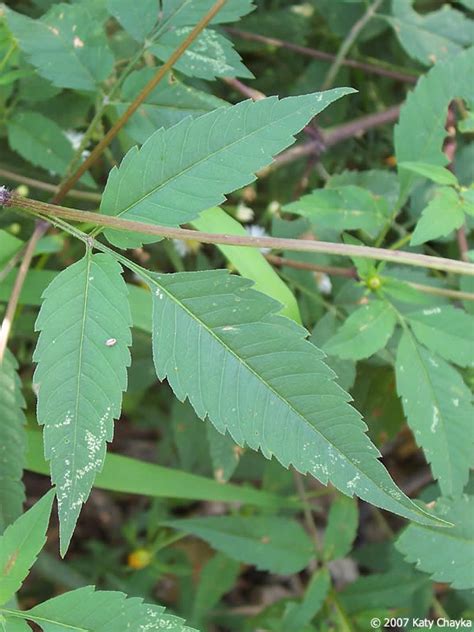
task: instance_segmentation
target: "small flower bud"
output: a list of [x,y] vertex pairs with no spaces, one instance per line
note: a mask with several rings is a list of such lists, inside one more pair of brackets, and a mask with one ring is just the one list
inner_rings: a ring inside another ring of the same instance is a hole
[[4,206],[6,207],[11,205],[11,193],[5,186],[1,186],[0,189],[0,206]]
[[16,188],[16,192],[19,196],[23,197],[27,197],[29,194],[29,190],[28,186],[24,185],[20,185]]

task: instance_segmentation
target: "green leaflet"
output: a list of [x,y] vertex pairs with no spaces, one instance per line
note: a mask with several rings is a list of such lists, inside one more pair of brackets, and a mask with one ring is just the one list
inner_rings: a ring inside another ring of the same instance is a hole
[[46,540],[46,533],[49,521],[54,494],[51,490],[29,510],[8,527],[0,538],[0,606],[8,602],[19,589],[28,574],[29,570],[34,563]]
[[408,422],[414,433],[416,441],[423,449],[427,460],[431,465],[433,475],[438,481],[443,494],[449,495],[459,494],[468,480],[469,470],[472,460],[472,433],[471,428],[474,411],[471,402],[471,394],[458,372],[442,359],[418,344],[412,335],[406,332],[400,341],[396,361],[396,373],[397,391],[402,400],[403,406]]
[[[400,113],[399,123],[395,128],[394,138],[397,162],[419,162],[442,166],[447,164],[448,160],[442,149],[444,139],[446,135],[445,124],[449,103],[456,97],[463,98],[472,103],[474,99],[474,82],[465,81],[465,77],[474,76],[474,46],[459,55],[437,64],[424,76],[419,79],[415,88],[409,95]],[[399,171],[400,187],[400,200],[404,202],[418,176],[403,168]]]
[[[160,127],[171,127],[188,116],[198,117],[219,107],[227,105],[223,100],[207,93],[186,85],[170,74],[151,93],[126,125],[125,129],[135,142],[142,144]],[[124,83],[121,93],[120,101],[111,103],[115,108],[118,115],[122,115],[136,96],[156,72],[154,68],[145,68],[131,74]]]
[[442,187],[437,190],[434,197],[428,205],[423,211],[410,241],[410,245],[418,245],[437,238],[448,235],[454,230],[463,225],[465,217],[462,203],[456,191],[449,187]]
[[392,0],[392,10],[393,18],[388,18],[402,46],[410,56],[425,65],[429,66],[440,60],[457,54],[462,51],[463,47],[471,45],[474,39],[474,23],[462,13],[454,9],[448,5],[444,5],[440,10],[421,15],[412,8],[413,0]]
[[384,347],[392,334],[396,323],[396,314],[389,303],[379,300],[374,300],[359,308],[350,315],[336,334],[326,342],[323,348],[328,353],[347,359],[358,360],[369,357]]
[[141,0],[138,2],[132,2],[129,0],[107,0],[107,7],[109,11],[129,34],[138,42],[144,42],[145,38],[153,29],[159,17],[159,3],[155,0]]
[[[216,0],[162,0],[163,21],[169,27],[176,28],[182,26],[187,26],[197,24],[213,6]],[[255,6],[252,0],[232,0],[232,2],[227,2],[214,17],[210,24],[226,23],[237,21],[243,16],[254,10]]]
[[[281,313],[301,324],[301,318],[297,301],[287,284],[283,281],[258,249],[235,246],[217,245],[219,249],[233,266],[237,269],[242,276],[253,281],[256,289],[268,295],[281,303],[283,307]],[[202,212],[198,218],[192,222],[193,227],[201,231],[206,232],[240,235],[247,235],[246,231],[239,222],[234,219],[218,206]]]
[[[199,36],[187,49],[174,66],[177,70],[190,77],[212,80],[218,77],[231,77],[254,78],[253,74],[243,64],[240,56],[235,50],[231,41],[213,29],[205,29]],[[192,26],[182,27],[167,32],[158,39],[157,43],[150,47],[150,51],[160,60],[166,61],[174,51],[186,38],[192,30]]]
[[163,607],[144,603],[141,598],[128,598],[122,592],[102,591],[96,591],[92,585],[59,595],[25,612],[21,615],[41,625],[43,632],[56,632],[64,630],[82,632],[128,632],[132,630],[136,632],[146,632],[166,630],[172,632],[194,632],[179,618],[165,613]]
[[458,181],[455,175],[450,171],[444,167],[437,165],[427,164],[420,162],[405,162],[398,165],[398,169],[407,169],[429,179],[437,184],[449,186],[458,186]]
[[51,461],[51,478],[57,489],[62,555],[66,552],[83,502],[87,499],[96,474],[103,466],[107,441],[111,441],[113,433],[113,420],[120,416],[122,393],[127,387],[127,367],[131,361],[128,347],[131,343],[130,327],[131,323],[126,286],[122,278],[120,265],[109,255],[100,254],[92,255],[89,250],[85,257],[59,274],[44,292],[44,299],[35,327],[41,332],[33,358],[38,365],[33,378],[39,388],[37,413],[39,423],[44,426],[45,457]]
[[[22,111],[14,114],[7,122],[8,139],[10,147],[30,163],[56,174],[64,175],[75,154],[71,144],[64,134],[62,130],[55,122],[36,112]],[[81,180],[93,188],[96,184],[88,173]]]
[[453,362],[463,367],[473,366],[474,362],[473,354],[474,340],[474,317],[462,310],[449,305],[442,305],[407,314],[406,318],[419,341],[435,353],[440,355],[445,359]]
[[329,481],[346,494],[355,494],[368,501],[412,519],[430,523],[432,519],[399,491],[378,459],[378,452],[365,434],[366,427],[355,410],[347,404],[348,396],[333,380],[334,374],[322,361],[323,354],[312,344],[304,340],[305,330],[286,318],[275,314],[279,307],[275,301],[251,289],[247,280],[219,271],[158,275],[142,270],[141,275],[151,288],[153,296],[153,348],[155,365],[159,379],[167,378],[179,400],[188,397],[199,417],[208,417],[219,431],[227,430],[238,444],[261,450],[268,459],[273,455],[287,468],[291,463],[302,473],[309,472],[325,484]]
[[[231,107],[220,108],[196,119],[185,119],[170,129],[158,129],[139,149],[133,148],[128,152],[118,169],[114,168],[110,173],[101,203],[101,211],[106,214],[156,224],[176,226],[197,218],[200,212],[225,201],[225,194],[243,186],[254,180],[254,173],[270,163],[273,156],[293,142],[293,137],[309,120],[333,101],[354,91],[346,87],[322,93],[279,99],[272,97],[255,102],[245,101]],[[104,232],[111,243],[120,247],[136,247],[144,242],[156,241],[156,237],[148,237],[109,230]]]
[[474,511],[474,497],[463,495],[456,499],[440,498],[435,505],[435,513],[439,516],[444,518],[449,517],[455,526],[447,530],[440,531],[412,524],[401,534],[396,543],[396,548],[405,556],[406,560],[415,564],[417,569],[429,573],[434,581],[450,583],[455,589],[463,589],[474,588],[474,576],[472,570],[474,566],[474,524],[472,518]]
[[284,206],[285,211],[307,217],[318,230],[323,227],[341,231],[363,229],[370,237],[374,238],[382,227],[386,224],[389,214],[389,210],[386,200],[379,196],[373,194],[368,190],[352,185],[316,190],[297,201]]
[[21,514],[24,497],[24,488],[22,482],[23,469],[25,460],[26,440],[24,426],[26,421],[23,411],[25,404],[21,391],[20,379],[16,370],[18,365],[15,358],[7,349],[3,361],[0,365],[0,534]]
[[97,85],[108,77],[113,68],[114,58],[108,46],[102,23],[105,16],[98,2],[84,2],[80,4],[56,4],[39,20],[35,20],[5,8],[8,26],[19,44],[20,49],[26,54],[29,62],[36,67],[40,75],[48,79],[55,85],[59,87],[94,91]]
[[353,542],[357,534],[358,520],[358,510],[357,501],[353,498],[339,495],[333,502],[330,509],[323,543],[323,555],[325,560],[331,560],[344,557],[351,551]]
[[312,543],[302,527],[296,521],[276,516],[213,516],[201,518],[169,521],[165,524],[171,527],[199,537],[206,541],[214,548],[239,561],[254,565],[258,568],[281,574],[292,574],[305,568],[314,555]]

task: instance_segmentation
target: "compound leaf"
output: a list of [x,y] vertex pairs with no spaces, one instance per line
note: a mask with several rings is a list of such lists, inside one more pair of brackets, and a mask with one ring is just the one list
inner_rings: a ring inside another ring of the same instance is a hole
[[396,373],[397,391],[402,400],[404,410],[409,424],[413,431],[417,443],[423,448],[427,461],[431,464],[433,475],[438,481],[443,494],[452,495],[460,493],[468,479],[472,450],[472,437],[471,426],[474,413],[471,401],[471,394],[458,372],[442,359],[418,344],[416,340],[410,333],[406,332],[401,339],[398,349],[396,361]]
[[192,632],[180,618],[165,613],[163,607],[144,603],[141,598],[128,598],[122,592],[102,591],[96,591],[93,586],[88,586],[60,595],[40,604],[21,614],[26,618],[39,624],[44,632],[58,632],[58,630],[68,630],[104,632],[154,631],[167,630],[171,632]]
[[473,366],[474,362],[472,354],[474,339],[474,317],[461,309],[448,305],[442,305],[407,314],[406,318],[418,340],[430,350],[446,359],[463,367]]
[[127,385],[127,367],[130,363],[129,346],[131,342],[130,327],[131,323],[126,286],[121,275],[121,267],[110,255],[100,254],[93,255],[88,251],[85,257],[59,274],[43,293],[44,300],[36,324],[36,329],[41,331],[33,358],[38,364],[34,377],[38,390],[38,422],[45,427],[44,434],[45,456],[51,463],[51,476],[57,490],[62,554],[66,552],[82,505],[88,496],[96,474],[103,468],[107,441],[111,441],[113,434],[113,420],[120,415],[122,394]]
[[167,378],[177,397],[183,401],[187,396],[200,418],[208,417],[220,432],[228,431],[236,443],[260,450],[269,459],[273,454],[287,468],[291,463],[302,473],[308,472],[326,484],[329,480],[346,495],[356,494],[372,503],[413,519],[430,522],[431,518],[410,501],[399,491],[378,459],[378,451],[365,434],[366,427],[359,415],[347,402],[350,397],[333,381],[334,373],[322,362],[323,354],[312,344],[304,339],[306,331],[288,319],[275,313],[281,306],[270,298],[251,289],[249,281],[220,271],[158,275],[141,270],[140,274],[150,287],[153,295],[153,348],[155,365],[159,379]]
[[[333,101],[353,91],[344,88],[304,96],[279,99],[272,97],[255,102],[245,101],[231,107],[220,108],[196,119],[185,119],[170,129],[159,129],[144,144],[141,149],[133,148],[127,153],[120,166],[111,170],[102,199],[101,209],[104,214],[157,224],[176,226],[196,218],[201,211],[219,204],[225,200],[224,194],[246,185],[255,179],[254,173],[270,163],[274,155],[292,143],[293,137],[309,120]],[[109,241],[120,247],[136,247],[148,240],[142,235],[121,233],[107,229],[106,234]]]
[[442,498],[436,501],[434,510],[437,515],[454,523],[453,528],[437,530],[428,527],[412,524],[401,534],[396,543],[396,548],[405,556],[406,560],[415,564],[417,569],[429,573],[433,580],[438,582],[449,583],[456,589],[469,589],[474,588],[474,577],[472,570],[474,563],[474,523],[472,519],[474,512],[474,497],[465,495],[455,499]]
[[8,527],[0,538],[0,605],[5,604],[18,591],[46,541],[46,533],[49,521],[54,494],[51,490],[29,510],[18,518],[15,522]]
[[7,349],[0,367],[0,533],[22,513],[22,506],[24,499],[24,489],[22,479],[26,448],[26,436],[24,426],[26,421],[23,411],[25,404],[21,391],[20,379],[17,373],[17,363],[15,358]]
[[167,525],[190,534],[198,536],[208,542],[212,547],[234,559],[246,563],[254,565],[258,568],[281,574],[292,574],[305,568],[314,555],[313,545],[302,527],[295,521],[285,518],[274,516],[213,516],[201,518],[169,521]]
[[40,20],[35,20],[6,8],[7,23],[22,51],[26,54],[29,62],[38,70],[39,74],[49,80],[58,87],[94,91],[99,83],[108,77],[113,68],[114,58],[108,46],[102,23],[105,16],[99,2],[85,2],[72,5],[62,3],[56,4]]
[[396,323],[396,314],[389,304],[380,300],[374,300],[356,310],[350,315],[336,334],[326,342],[323,348],[328,353],[347,359],[358,360],[369,357],[384,347],[392,334]]

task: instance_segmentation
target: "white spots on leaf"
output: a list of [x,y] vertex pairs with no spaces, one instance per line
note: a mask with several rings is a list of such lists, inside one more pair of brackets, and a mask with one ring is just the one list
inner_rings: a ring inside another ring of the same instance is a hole
[[117,340],[114,338],[108,338],[110,339],[106,340],[105,345],[108,347],[112,347],[116,345],[117,344]]
[[48,28],[55,36],[59,36],[59,30],[55,27],[49,26]]
[[360,476],[359,473],[356,473],[354,477],[350,480],[347,483],[347,487],[349,490],[353,490],[356,486],[358,480],[359,481],[360,480]]
[[459,405],[459,399],[457,398],[453,398],[452,401],[454,407],[458,407]]
[[73,42],[74,48],[83,48],[84,46],[84,42],[77,36],[75,36]]
[[439,423],[439,408],[435,405],[433,405],[433,411],[431,427],[430,429],[432,433],[435,433],[437,427]]
[[435,308],[428,309],[424,309],[423,311],[423,315],[427,316],[434,315],[441,313],[441,308],[439,307],[433,307]]
[[158,288],[155,290],[155,294],[158,299],[161,300],[164,298],[164,295],[162,291]]

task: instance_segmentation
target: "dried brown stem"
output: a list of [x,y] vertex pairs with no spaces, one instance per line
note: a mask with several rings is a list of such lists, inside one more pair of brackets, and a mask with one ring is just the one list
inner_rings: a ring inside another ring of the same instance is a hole
[[59,203],[82,176],[95,162],[150,94],[156,87],[190,46],[228,0],[217,0],[210,10],[198,23],[189,34],[141,91],[125,112],[116,122],[99,142],[85,161],[80,166],[74,174],[65,181],[53,199],[53,203]]
[[450,259],[414,253],[341,243],[323,242],[319,241],[268,237],[257,237],[210,233],[193,230],[147,224],[123,219],[102,214],[66,208],[24,198],[12,193],[12,205],[32,212],[36,214],[62,218],[77,222],[90,222],[97,225],[128,232],[135,232],[169,238],[199,241],[203,243],[232,245],[306,252],[313,252],[352,257],[359,257],[444,271],[459,274],[474,275],[474,264]]
[[7,306],[0,330],[0,365],[3,360],[14,317],[19,300],[22,288],[38,243],[48,228],[48,224],[38,220],[34,231],[28,243],[21,262]]

